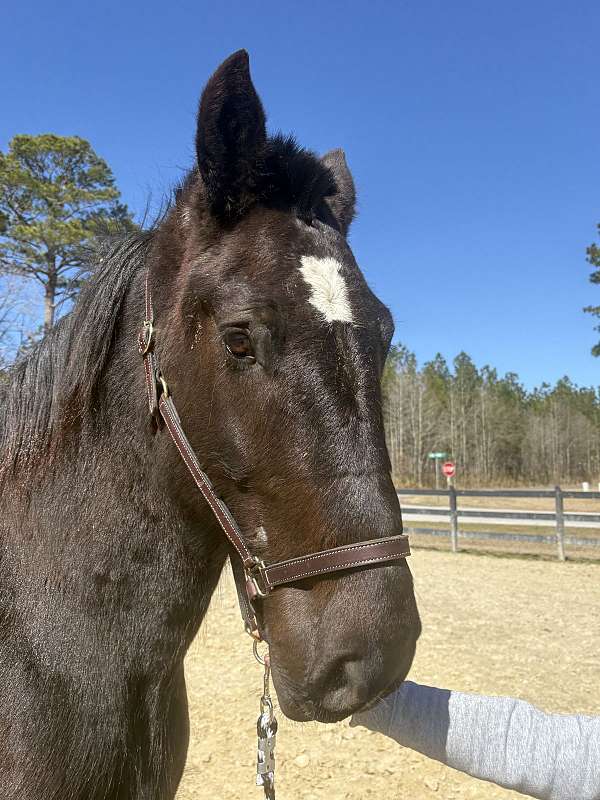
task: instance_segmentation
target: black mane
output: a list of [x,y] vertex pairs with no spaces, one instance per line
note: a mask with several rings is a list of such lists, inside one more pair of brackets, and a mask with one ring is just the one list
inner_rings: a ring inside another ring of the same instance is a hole
[[36,345],[30,354],[15,365],[0,396],[0,449],[2,460],[0,474],[16,466],[17,461],[23,464],[52,441],[68,413],[84,414],[92,406],[99,379],[107,362],[125,295],[135,273],[144,265],[151,234],[138,233],[100,247],[90,279],[86,282],[72,311],[60,320],[47,336]]

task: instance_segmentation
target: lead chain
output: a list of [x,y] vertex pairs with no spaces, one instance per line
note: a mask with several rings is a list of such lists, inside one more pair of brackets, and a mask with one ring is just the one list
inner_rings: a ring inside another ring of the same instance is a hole
[[253,650],[256,660],[264,666],[263,687],[263,693],[260,700],[260,712],[257,722],[258,745],[257,750],[257,765],[256,786],[263,786],[265,800],[275,800],[274,776],[275,766],[275,757],[274,752],[276,741],[276,736],[278,724],[274,714],[272,700],[270,694],[270,665],[268,655],[264,659],[258,655],[257,645],[256,641],[253,646]]

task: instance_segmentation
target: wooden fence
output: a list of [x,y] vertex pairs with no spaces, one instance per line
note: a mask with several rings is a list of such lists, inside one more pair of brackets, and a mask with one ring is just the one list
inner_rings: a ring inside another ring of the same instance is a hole
[[[600,547],[600,538],[590,538],[565,534],[565,522],[596,522],[600,531],[600,514],[569,512],[564,511],[564,499],[589,500],[600,499],[600,492],[564,491],[557,485],[554,490],[531,491],[527,490],[459,490],[451,486],[446,490],[432,489],[397,489],[398,496],[444,496],[448,498],[448,510],[441,507],[429,507],[417,508],[413,506],[408,513],[415,514],[449,516],[449,533],[443,530],[427,528],[410,528],[411,532],[437,536],[449,536],[452,552],[458,552],[458,538],[506,540],[555,544],[559,561],[565,561],[565,544],[589,547]],[[546,535],[539,534],[474,531],[459,531],[459,517],[484,517],[521,520],[535,520],[541,523],[550,523],[555,533]],[[459,497],[539,498],[554,499],[555,511],[500,511],[485,509],[459,509],[458,504]]]

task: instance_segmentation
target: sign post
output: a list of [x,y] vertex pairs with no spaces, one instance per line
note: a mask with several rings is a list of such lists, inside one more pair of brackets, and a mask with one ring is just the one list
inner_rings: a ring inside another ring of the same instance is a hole
[[447,479],[448,487],[452,486],[452,480],[456,473],[456,466],[454,462],[450,461],[445,461],[442,465],[442,471],[444,475]]
[[429,459],[435,459],[435,488],[439,490],[440,461],[448,456],[448,454],[444,452],[431,452],[427,455]]
[[447,459],[442,465],[442,471],[447,480],[450,511],[450,526],[451,548],[454,553],[458,552],[458,524],[457,495],[456,490],[453,484],[453,479],[456,473],[456,463]]

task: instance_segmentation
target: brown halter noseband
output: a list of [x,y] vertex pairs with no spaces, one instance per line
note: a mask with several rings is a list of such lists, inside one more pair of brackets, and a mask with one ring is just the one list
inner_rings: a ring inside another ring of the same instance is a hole
[[274,588],[311,577],[397,560],[410,555],[408,536],[403,534],[340,546],[267,565],[248,550],[239,528],[227,506],[217,495],[208,477],[202,468],[184,432],[166,381],[160,370],[155,352],[155,335],[153,307],[147,271],[145,290],[145,319],[138,340],[139,351],[143,358],[150,415],[158,422],[162,420],[203,497],[208,504],[225,535],[240,559],[231,559],[237,586],[240,609],[247,631],[256,638],[260,638],[254,603],[257,598],[266,597]]

